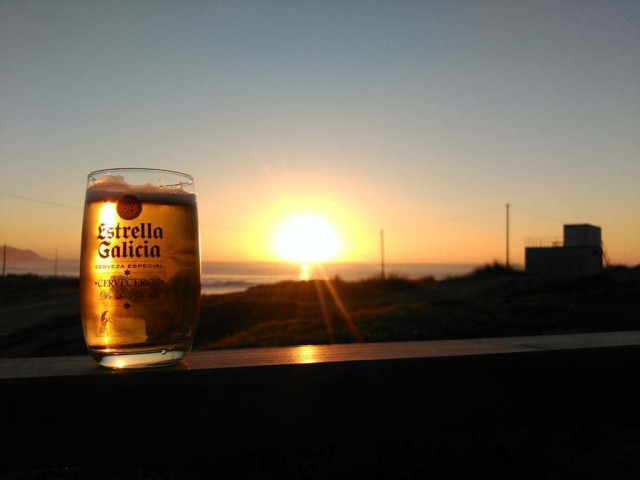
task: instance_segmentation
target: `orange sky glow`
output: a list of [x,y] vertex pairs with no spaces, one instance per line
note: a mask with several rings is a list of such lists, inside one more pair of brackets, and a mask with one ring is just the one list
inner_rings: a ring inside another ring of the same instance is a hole
[[[505,263],[508,245],[511,264],[522,265],[527,238],[561,238],[564,224],[588,223],[600,227],[608,258],[614,264],[640,265],[640,119],[639,4],[635,2],[460,2],[444,0],[425,2],[340,2],[105,2],[62,0],[54,2],[0,2],[0,153],[4,170],[0,180],[0,244],[33,250],[45,257],[79,259],[83,204],[88,172],[119,167],[160,168],[185,172],[195,177],[203,261],[281,261],[284,253],[273,246],[280,227],[293,216],[319,216],[335,231],[339,246],[328,261],[377,263],[380,259],[382,230],[387,263]],[[510,204],[509,243],[506,226],[506,204]]]

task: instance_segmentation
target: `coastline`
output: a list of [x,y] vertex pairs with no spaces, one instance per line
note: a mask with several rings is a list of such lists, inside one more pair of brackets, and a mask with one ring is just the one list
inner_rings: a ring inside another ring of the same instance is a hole
[[[295,263],[262,261],[240,262],[202,261],[202,294],[223,294],[244,291],[253,286],[300,279],[300,265]],[[482,265],[474,264],[442,263],[390,263],[385,266],[385,275],[389,277],[399,276],[405,278],[416,279],[432,277],[438,280],[468,274]],[[58,260],[44,259],[35,261],[7,262],[6,274],[22,275],[31,274],[49,277],[79,277],[80,261],[65,259]],[[343,280],[355,281],[381,277],[381,269],[379,264],[362,262],[349,262],[329,263],[312,266],[310,279],[332,279],[338,277]]]

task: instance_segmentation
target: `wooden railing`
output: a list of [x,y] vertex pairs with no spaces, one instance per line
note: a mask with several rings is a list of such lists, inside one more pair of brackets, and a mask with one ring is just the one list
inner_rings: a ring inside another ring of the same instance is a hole
[[223,452],[251,452],[292,448],[371,444],[395,446],[453,429],[474,429],[479,432],[507,424],[575,424],[590,419],[617,422],[636,417],[640,398],[640,331],[566,335],[394,343],[307,346],[192,352],[180,366],[132,371],[112,371],[102,368],[87,356],[9,359],[0,360],[1,424],[6,446],[2,448],[3,469],[45,468],[80,463],[96,465],[102,462],[183,458],[192,461]]

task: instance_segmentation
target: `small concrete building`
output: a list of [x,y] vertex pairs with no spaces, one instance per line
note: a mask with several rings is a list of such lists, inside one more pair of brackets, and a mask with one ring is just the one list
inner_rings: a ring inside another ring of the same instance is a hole
[[597,273],[602,270],[603,262],[603,253],[600,227],[587,224],[575,224],[571,225],[564,225],[564,237],[562,245],[555,241],[551,246],[538,245],[525,247],[525,271],[528,273],[544,275],[576,275]]

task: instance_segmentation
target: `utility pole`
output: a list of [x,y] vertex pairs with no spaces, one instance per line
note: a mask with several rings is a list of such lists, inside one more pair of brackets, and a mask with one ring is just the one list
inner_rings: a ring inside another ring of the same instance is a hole
[[384,231],[380,229],[380,236],[381,258],[381,279],[384,280],[385,278],[385,262],[384,241]]
[[506,268],[508,269],[510,264],[509,255],[509,210],[510,206],[508,202],[506,205]]
[[3,253],[3,259],[2,274],[2,278],[6,277],[5,276],[6,257],[6,249],[7,251],[6,243],[4,244]]

